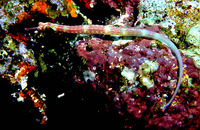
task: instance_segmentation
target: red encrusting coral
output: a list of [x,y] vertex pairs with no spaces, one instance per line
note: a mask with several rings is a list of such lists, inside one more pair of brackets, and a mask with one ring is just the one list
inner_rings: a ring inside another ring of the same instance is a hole
[[[79,0],[79,1],[84,3],[84,4],[87,9],[91,9],[93,6],[93,5],[95,2],[94,1],[96,0]],[[91,6],[92,4],[92,7]]]
[[21,33],[17,32],[18,33],[9,33],[7,34],[13,38],[13,39],[17,39],[18,41],[24,43],[22,44],[27,45],[26,41],[28,41],[28,38]]
[[139,10],[140,4],[140,0],[130,0],[126,1],[122,0],[102,0],[103,3],[108,5],[112,8],[116,9],[117,10],[122,10],[120,11],[124,13],[122,14],[128,15],[127,17],[123,18],[123,23],[121,23],[128,27],[132,26],[134,20],[136,20],[135,18],[135,14],[137,14],[137,12],[133,12]]
[[[192,87],[181,87],[180,91],[173,102],[169,108],[165,113],[161,114],[160,106],[168,100],[172,95],[176,86],[177,78],[177,63],[176,59],[172,54],[169,48],[163,46],[159,49],[151,46],[152,40],[146,40],[146,39],[129,42],[124,45],[115,45],[110,41],[104,41],[100,39],[89,39],[82,41],[78,41],[76,44],[77,52],[78,56],[83,58],[90,69],[89,70],[96,74],[94,80],[91,84],[95,90],[101,90],[101,93],[106,93],[105,97],[106,96],[110,103],[106,105],[112,107],[114,106],[123,119],[123,128],[132,128],[137,127],[142,123],[137,121],[143,120],[143,127],[148,128],[160,128],[169,129],[187,127],[199,127],[198,123],[200,111],[199,91]],[[140,83],[133,87],[121,76],[121,72],[120,68],[128,67],[130,69],[134,68],[137,74],[140,75],[139,71],[139,67],[143,64],[145,60],[156,61],[159,65],[159,67],[155,73],[153,73],[154,86],[148,89],[139,85],[143,84]],[[194,83],[196,86],[199,82],[198,77],[199,70],[195,68],[191,60],[183,56],[184,62],[186,65],[185,70],[187,70],[187,74],[194,79],[198,79]],[[163,94],[168,96],[167,99],[163,98]],[[99,72],[99,68],[101,68],[102,72]],[[192,72],[188,69],[191,68]],[[190,99],[190,102],[186,101]]]
[[[131,27],[133,25],[133,21],[135,20],[137,19],[135,19],[138,12],[136,11],[139,10],[140,4],[140,0],[130,0],[126,1],[122,0],[100,0],[102,1],[94,0],[79,0],[83,5],[84,3],[85,8],[90,10],[94,8],[100,3],[101,3],[105,4],[106,8],[108,5],[109,7],[115,9],[117,12],[121,12],[121,15],[125,15],[123,16],[115,17],[115,19],[108,21],[107,22],[109,23],[111,22],[116,23],[119,19],[120,23],[117,22],[118,26],[122,26]],[[137,12],[134,12],[135,11]]]
[[36,91],[32,89],[28,89],[26,88],[25,90],[21,90],[19,93],[19,95],[22,99],[23,97],[23,100],[31,100],[33,102],[34,106],[34,107],[38,108],[40,113],[42,116],[41,124],[46,124],[47,119],[46,110],[46,106],[43,101],[41,97],[41,95],[39,95]]
[[34,3],[32,7],[31,11],[37,11],[43,14],[48,15],[47,8],[51,7],[48,5],[47,4],[45,1],[38,1]]
[[76,14],[76,8],[72,5],[74,4],[72,0],[65,0],[68,2],[67,5],[68,10],[69,10],[72,17],[75,18],[79,15]]
[[25,12],[19,12],[21,13],[17,14],[17,19],[19,20],[15,23],[20,24],[23,20],[27,20],[31,18],[31,15],[29,13]]
[[90,40],[83,41],[80,41],[79,44],[81,44],[77,47],[78,51],[78,55],[83,57],[84,58],[88,60],[88,64],[89,66],[93,66],[96,65],[100,67],[100,66],[105,69],[106,68],[101,65],[105,65],[107,58],[106,54],[101,52],[105,52],[110,42],[111,41],[107,41],[101,42],[101,39],[97,39],[99,38]]
[[20,74],[19,72],[17,79],[18,77],[18,81],[20,79],[32,71],[36,69],[37,68],[33,65],[29,65],[29,63],[26,63],[22,62],[19,66],[20,70],[21,68]]
[[116,0],[102,0],[103,2],[107,4],[111,7],[116,9],[121,7],[122,8],[128,8],[130,5],[132,7],[139,4],[140,2],[140,0],[132,0],[126,1],[120,0],[114,1]]
[[186,73],[190,78],[195,79],[197,80],[193,80],[193,83],[196,87],[199,83],[199,71],[195,66],[192,59],[188,58],[185,57],[187,56],[181,56],[183,57],[183,61],[186,66],[185,69],[187,72]]

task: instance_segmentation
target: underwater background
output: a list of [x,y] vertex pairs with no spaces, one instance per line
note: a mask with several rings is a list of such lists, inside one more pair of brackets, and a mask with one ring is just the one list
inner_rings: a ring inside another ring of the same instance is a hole
[[[2,106],[7,113],[2,112],[5,127],[10,128],[49,128],[53,127],[62,128],[82,128],[139,129],[144,128],[165,129],[200,128],[200,84],[199,80],[200,72],[200,0],[92,0],[1,0],[0,5],[0,80],[1,85],[2,99],[5,99],[4,92],[6,92],[6,107]],[[92,27],[89,34],[75,34],[58,31],[59,28],[45,27],[41,30],[37,28],[39,22],[44,22],[55,23],[61,25],[109,25],[104,28],[105,32],[114,27],[121,27],[126,34],[127,28],[132,28],[149,30],[167,36],[175,45],[180,51],[183,62],[183,74],[180,88],[174,99],[168,108],[164,111],[160,108],[164,105],[169,102],[175,91],[179,76],[178,71],[179,66],[176,57],[168,47],[160,42],[151,38],[132,36],[122,36],[98,34],[92,34],[96,30]]]

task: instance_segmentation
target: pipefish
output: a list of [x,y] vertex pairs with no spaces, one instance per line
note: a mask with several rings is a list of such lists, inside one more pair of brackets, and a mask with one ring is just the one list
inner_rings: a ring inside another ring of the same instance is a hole
[[54,31],[58,31],[67,33],[80,34],[98,34],[109,35],[128,36],[133,36],[151,38],[159,41],[165,45],[170,48],[175,55],[177,59],[179,67],[179,76],[177,85],[172,97],[171,98],[169,102],[161,107],[162,111],[166,111],[164,110],[171,104],[175,97],[180,87],[183,74],[183,63],[182,58],[180,52],[173,42],[166,36],[160,34],[155,32],[144,29],[140,29],[132,27],[130,28],[121,27],[117,27],[105,25],[83,25],[71,26],[55,24],[47,22],[48,23],[39,22],[38,27],[30,28],[25,28],[25,30],[44,30],[48,28],[50,28],[54,30]]

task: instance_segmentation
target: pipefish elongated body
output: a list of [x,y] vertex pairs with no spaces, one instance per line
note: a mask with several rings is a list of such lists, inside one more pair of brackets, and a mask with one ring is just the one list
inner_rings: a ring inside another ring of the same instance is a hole
[[39,22],[39,26],[34,28],[27,28],[24,30],[44,30],[48,28],[52,28],[54,31],[58,31],[67,33],[80,34],[98,34],[109,35],[128,36],[133,36],[151,38],[159,41],[165,45],[170,48],[175,55],[177,59],[179,66],[179,76],[177,85],[173,95],[168,103],[161,107],[161,108],[164,112],[166,108],[171,104],[175,97],[180,87],[183,74],[183,63],[180,52],[176,46],[174,44],[168,37],[155,32],[144,29],[140,29],[132,27],[131,28],[117,27],[110,26],[106,25],[83,25],[71,26],[55,24],[51,23],[47,23]]

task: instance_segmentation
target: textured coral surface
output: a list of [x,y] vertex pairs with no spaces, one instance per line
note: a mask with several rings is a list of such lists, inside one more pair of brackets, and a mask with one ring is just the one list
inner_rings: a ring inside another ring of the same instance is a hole
[[[23,0],[4,0],[0,2],[0,74],[1,92],[6,92],[7,98],[1,97],[7,101],[5,120],[8,128],[49,128],[53,127],[60,128],[71,128],[134,129],[140,129],[144,128],[159,129],[165,129],[200,128],[200,92],[199,73],[200,65],[199,41],[200,31],[199,22],[200,0],[125,0],[31,0],[27,1]],[[178,66],[177,61],[170,49],[161,43],[152,39],[133,37],[125,37],[102,35],[97,35],[69,34],[55,31],[51,28],[46,28],[46,30],[35,30],[39,22],[47,22],[56,23],[62,25],[85,25],[89,24],[108,25],[122,27],[135,27],[142,28],[156,32],[169,37],[181,51],[184,71],[183,77],[179,91],[171,105],[163,112],[160,108],[168,102],[172,96],[176,87],[178,75]]]

